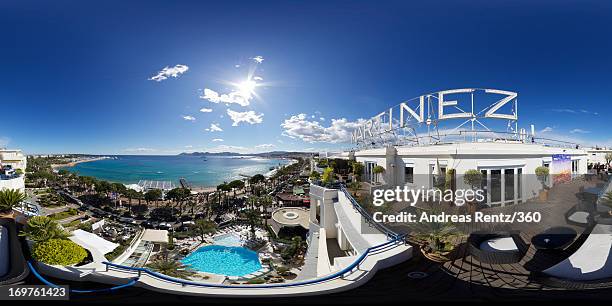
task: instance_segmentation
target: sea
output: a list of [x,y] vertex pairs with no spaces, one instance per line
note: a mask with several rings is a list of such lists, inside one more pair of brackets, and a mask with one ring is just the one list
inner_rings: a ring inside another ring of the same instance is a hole
[[222,183],[237,179],[244,179],[242,175],[251,176],[257,174],[269,174],[272,168],[276,168],[282,165],[290,164],[293,160],[285,159],[271,159],[252,156],[190,156],[186,155],[166,156],[130,156],[113,156],[109,158],[95,161],[80,163],[65,169],[83,176],[91,176],[99,179],[126,184],[135,184],[141,180],[170,181],[178,186],[181,178],[186,179],[188,183],[195,187],[209,187],[216,186]]

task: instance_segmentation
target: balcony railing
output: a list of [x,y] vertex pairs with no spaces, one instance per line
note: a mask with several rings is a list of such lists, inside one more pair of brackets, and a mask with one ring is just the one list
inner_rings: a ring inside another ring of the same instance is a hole
[[401,236],[400,234],[396,233],[387,227],[385,225],[374,220],[370,213],[365,210],[352,196],[348,190],[342,185],[340,189],[350,201],[353,207],[356,211],[360,213],[367,223],[373,226],[381,232],[386,235],[389,240],[394,240]]
[[371,140],[362,141],[354,145],[354,147],[344,147],[345,152],[356,150],[379,148],[390,146],[423,146],[441,144],[451,144],[471,142],[486,143],[499,143],[501,142],[510,143],[538,144],[550,147],[569,148],[581,147],[579,143],[541,137],[533,137],[527,134],[521,134],[513,132],[501,131],[479,130],[459,130],[459,131],[440,133],[433,132],[429,135],[423,136],[418,135],[414,136],[397,135],[389,132]]

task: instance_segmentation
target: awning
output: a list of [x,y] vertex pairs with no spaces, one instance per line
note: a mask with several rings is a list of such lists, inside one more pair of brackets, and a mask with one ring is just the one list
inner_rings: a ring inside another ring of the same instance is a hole
[[72,232],[73,236],[69,239],[87,249],[92,250],[96,250],[102,254],[106,254],[111,252],[116,249],[119,245],[106,240],[102,238],[95,234],[85,231],[79,229]]
[[167,230],[160,230],[146,229],[144,234],[143,235],[142,240],[145,241],[155,242],[162,243],[168,243],[168,238],[169,238]]

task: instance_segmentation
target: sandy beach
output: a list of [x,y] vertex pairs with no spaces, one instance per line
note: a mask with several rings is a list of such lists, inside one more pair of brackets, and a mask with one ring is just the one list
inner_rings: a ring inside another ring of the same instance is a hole
[[64,164],[53,164],[51,165],[52,169],[56,170],[56,169],[64,167],[72,167],[78,164],[83,163],[97,161],[107,159],[109,158],[107,157],[103,156],[105,157],[85,158],[83,158],[75,161]]

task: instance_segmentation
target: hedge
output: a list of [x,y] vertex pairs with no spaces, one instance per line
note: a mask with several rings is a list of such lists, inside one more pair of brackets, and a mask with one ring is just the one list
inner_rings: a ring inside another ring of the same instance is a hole
[[55,239],[51,239],[47,241],[37,243],[33,246],[33,250],[32,254],[33,258],[44,263],[52,265],[59,265],[68,266],[77,264],[82,262],[88,255],[87,251],[82,247],[75,243],[69,240]]

